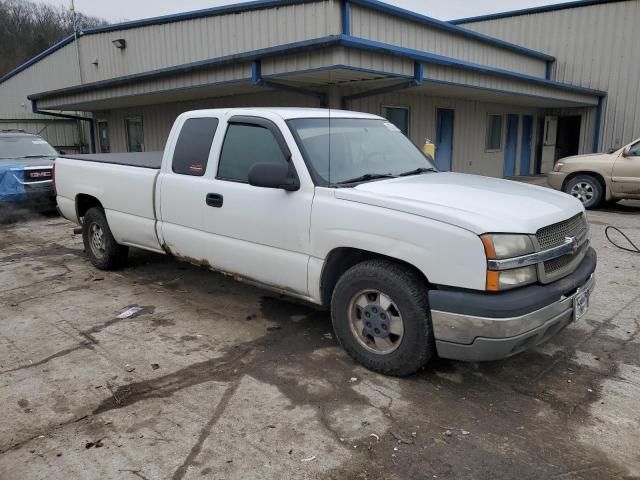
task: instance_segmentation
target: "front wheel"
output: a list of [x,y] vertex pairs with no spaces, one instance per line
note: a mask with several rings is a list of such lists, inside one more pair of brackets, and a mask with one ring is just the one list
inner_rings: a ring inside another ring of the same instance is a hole
[[586,209],[592,209],[599,206],[603,198],[603,188],[599,181],[594,177],[590,175],[579,175],[572,178],[565,184],[564,192],[569,194],[580,200]]
[[112,234],[105,215],[102,209],[95,207],[89,209],[84,216],[82,227],[82,233],[85,250],[89,257],[92,264],[99,269],[104,270],[114,270],[123,267],[126,262],[128,254],[128,247],[118,244]]
[[410,375],[424,366],[435,353],[435,347],[425,282],[417,273],[408,268],[386,260],[370,260],[356,265],[343,274],[336,286],[332,296],[331,311],[334,330],[339,341],[350,356],[368,369],[388,375],[403,376]]

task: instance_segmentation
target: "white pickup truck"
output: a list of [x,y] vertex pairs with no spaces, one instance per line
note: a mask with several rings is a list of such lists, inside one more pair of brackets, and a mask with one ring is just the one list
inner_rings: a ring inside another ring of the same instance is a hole
[[330,308],[335,334],[348,353],[365,367],[387,374],[408,375],[423,367],[432,356],[471,361],[493,360],[508,357],[541,343],[584,314],[594,285],[596,254],[589,244],[589,229],[583,206],[575,198],[552,190],[499,179],[437,171],[432,162],[388,121],[373,115],[344,111],[312,109],[244,109],[195,110],[177,117],[163,153],[89,155],[58,158],[54,165],[58,207],[64,217],[81,225],[86,252],[96,268],[114,269],[124,265],[130,246],[177,257]]

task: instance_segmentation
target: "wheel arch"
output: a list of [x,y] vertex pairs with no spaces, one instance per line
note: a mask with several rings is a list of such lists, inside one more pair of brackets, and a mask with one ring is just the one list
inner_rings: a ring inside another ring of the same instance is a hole
[[605,180],[603,175],[597,171],[591,170],[580,170],[575,172],[570,173],[564,180],[562,186],[562,191],[564,191],[569,181],[574,178],[581,175],[591,176],[597,180],[603,189],[604,195],[604,200],[611,200],[613,196],[611,188]]
[[320,282],[320,298],[323,306],[329,306],[331,302],[331,298],[336,285],[341,276],[349,269],[357,264],[368,260],[377,259],[384,259],[406,267],[417,273],[419,277],[423,280],[426,288],[430,285],[428,278],[421,270],[410,263],[400,259],[368,250],[350,247],[336,247],[328,253],[323,265]]
[[98,207],[104,210],[102,203],[95,197],[91,195],[87,194],[78,194],[75,199],[76,209],[76,214],[79,221],[83,217],[90,208]]

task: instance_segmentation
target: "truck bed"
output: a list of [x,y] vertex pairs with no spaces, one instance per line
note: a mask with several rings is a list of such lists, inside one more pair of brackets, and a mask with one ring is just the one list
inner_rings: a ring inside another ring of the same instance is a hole
[[84,154],[62,155],[59,158],[64,158],[92,162],[107,163],[153,169],[160,169],[162,161],[163,152],[158,152],[111,153],[95,154]]

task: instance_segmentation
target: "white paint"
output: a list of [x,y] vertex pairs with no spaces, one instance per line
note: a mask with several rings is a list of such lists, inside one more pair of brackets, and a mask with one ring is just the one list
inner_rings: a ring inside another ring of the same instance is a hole
[[[292,118],[381,118],[367,114],[317,109],[207,109],[185,113],[178,117],[169,136],[160,171],[114,164],[57,159],[56,176],[59,203],[64,216],[77,222],[74,205],[77,194],[91,194],[103,204],[113,235],[119,243],[156,251],[165,246],[174,254],[305,298],[320,304],[320,279],[325,258],[336,248],[356,248],[389,256],[414,265],[433,283],[478,290],[485,289],[486,257],[478,235],[489,232],[535,233],[539,228],[568,218],[583,210],[580,202],[561,193],[520,183],[462,174],[437,173],[365,183],[353,188],[334,189],[314,186],[301,154],[285,121]],[[230,115],[248,115],[269,119],[280,129],[289,147],[300,182],[300,189],[294,192],[254,187],[246,184],[216,179],[217,161]],[[175,143],[185,120],[194,117],[213,117],[219,120],[205,175],[200,178],[174,174],[171,167]],[[223,194],[223,208],[209,208],[205,202],[207,193]]]

